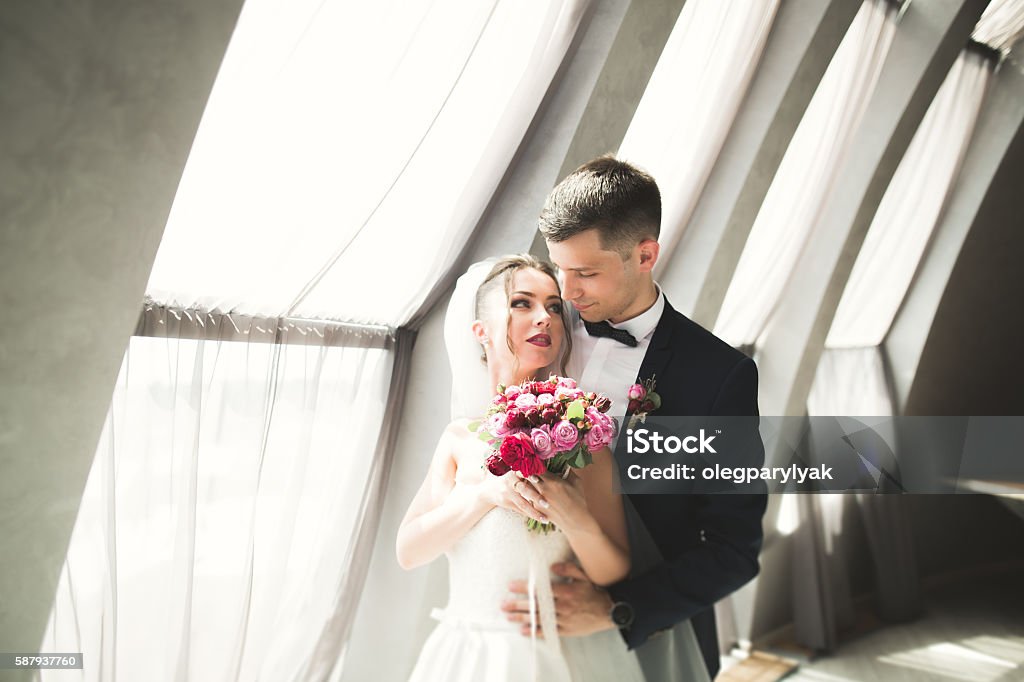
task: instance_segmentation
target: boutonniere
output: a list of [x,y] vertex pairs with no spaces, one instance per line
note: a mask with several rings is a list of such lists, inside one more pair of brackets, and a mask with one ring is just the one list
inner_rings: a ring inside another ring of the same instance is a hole
[[656,381],[653,375],[649,379],[633,385],[628,389],[627,396],[629,398],[628,409],[630,416],[628,428],[634,428],[637,422],[645,422],[647,414],[661,407],[661,398],[655,391]]

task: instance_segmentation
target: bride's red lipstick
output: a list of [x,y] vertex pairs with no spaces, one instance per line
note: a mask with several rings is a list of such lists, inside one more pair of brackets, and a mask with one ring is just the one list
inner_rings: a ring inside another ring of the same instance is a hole
[[550,347],[551,343],[551,339],[549,335],[541,333],[529,338],[526,342],[542,347]]

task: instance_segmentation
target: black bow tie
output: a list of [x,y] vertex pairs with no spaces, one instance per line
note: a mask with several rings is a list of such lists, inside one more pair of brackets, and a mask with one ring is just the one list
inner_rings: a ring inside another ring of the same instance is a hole
[[630,347],[637,347],[638,342],[634,336],[626,330],[613,327],[606,321],[592,323],[584,320],[584,325],[588,334],[594,337],[606,337]]

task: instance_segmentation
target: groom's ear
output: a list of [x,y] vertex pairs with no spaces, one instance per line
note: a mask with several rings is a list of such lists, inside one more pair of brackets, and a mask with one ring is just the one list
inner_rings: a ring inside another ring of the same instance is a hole
[[637,247],[639,251],[639,268],[641,272],[650,272],[656,263],[660,252],[660,245],[655,239],[645,239],[639,243]]

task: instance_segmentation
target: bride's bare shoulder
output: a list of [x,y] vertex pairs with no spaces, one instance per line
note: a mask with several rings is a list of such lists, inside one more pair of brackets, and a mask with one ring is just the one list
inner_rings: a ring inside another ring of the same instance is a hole
[[475,432],[469,430],[469,426],[476,420],[464,418],[452,420],[446,428],[444,437],[449,439],[453,459],[456,461],[457,465],[465,465],[470,464],[476,467],[482,462],[486,454],[487,448]]
[[474,433],[470,431],[469,427],[475,420],[468,418],[458,418],[451,421],[445,429],[445,433],[452,437],[461,438],[465,438],[470,436],[477,437]]

